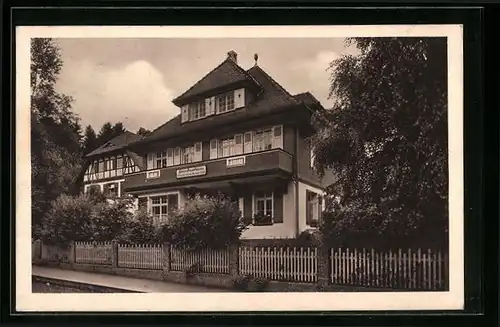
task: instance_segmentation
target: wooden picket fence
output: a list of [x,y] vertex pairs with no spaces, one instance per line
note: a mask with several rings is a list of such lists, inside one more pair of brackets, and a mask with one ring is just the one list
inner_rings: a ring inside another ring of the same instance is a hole
[[69,262],[71,257],[70,249],[68,248],[63,248],[59,246],[55,245],[45,245],[45,243],[42,247],[41,252],[41,258],[43,261],[54,262]]
[[145,269],[158,270],[163,270],[163,262],[164,258],[162,245],[126,245],[118,244],[118,267],[125,268]]
[[266,278],[272,280],[283,281],[310,282],[312,283],[317,281],[318,249],[314,248],[280,247],[281,248],[271,247],[240,247],[239,252],[239,268],[240,274]]
[[111,242],[75,242],[75,262],[78,263],[88,264],[105,265],[112,265],[112,246]]
[[424,252],[420,249],[414,251],[410,250],[402,252],[402,250],[383,252],[377,252],[373,249],[369,250],[365,249],[360,250],[354,249],[331,249],[331,284],[350,285],[381,288],[387,288],[411,290],[443,290],[447,288],[448,268],[448,257],[440,251],[434,252],[430,250]]
[[171,254],[170,269],[173,271],[182,271],[193,265],[199,263],[201,271],[199,272],[210,273],[214,273],[229,274],[230,270],[230,253],[229,249],[205,249],[198,251],[187,251],[171,246]]

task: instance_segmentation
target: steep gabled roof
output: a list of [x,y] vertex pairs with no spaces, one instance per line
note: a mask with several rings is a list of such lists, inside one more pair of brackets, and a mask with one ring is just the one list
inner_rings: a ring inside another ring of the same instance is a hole
[[239,82],[246,81],[250,81],[254,82],[244,69],[239,66],[231,58],[226,58],[223,62],[211,71],[182,94],[172,101],[175,105],[180,105],[182,101],[191,97],[202,94],[208,91]]
[[301,104],[262,69],[258,66],[254,66],[245,72],[261,86],[261,91],[253,101],[247,107],[220,115],[215,115],[202,119],[182,124],[180,114],[170,120],[153,131],[147,136],[140,141],[140,143],[158,140],[187,133],[201,129],[224,125],[247,119],[254,118],[264,115],[273,113],[283,109],[289,108]]
[[316,105],[321,103],[309,92],[304,92],[302,93],[301,93],[294,95],[294,98],[298,101],[303,103],[307,105]]
[[142,136],[133,133],[128,131],[126,131],[107,142],[103,145],[92,151],[85,156],[86,158],[106,153],[111,152],[124,148],[128,145],[142,139]]

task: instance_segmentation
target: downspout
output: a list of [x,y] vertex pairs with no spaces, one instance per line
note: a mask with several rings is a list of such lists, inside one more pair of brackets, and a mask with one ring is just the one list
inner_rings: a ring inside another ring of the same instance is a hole
[[299,135],[298,126],[295,126],[295,157],[294,164],[295,166],[294,173],[295,205],[295,219],[296,237],[298,237],[300,228],[299,221],[299,194],[298,175],[298,171],[299,163],[298,165],[299,157]]

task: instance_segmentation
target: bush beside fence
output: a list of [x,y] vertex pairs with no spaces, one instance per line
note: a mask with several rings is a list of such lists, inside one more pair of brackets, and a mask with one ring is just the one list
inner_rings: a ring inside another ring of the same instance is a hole
[[185,272],[197,265],[196,273],[204,273],[223,276],[251,276],[275,281],[319,285],[320,279],[331,285],[364,287],[380,289],[415,290],[448,290],[448,255],[439,251],[403,250],[383,252],[373,250],[331,249],[292,247],[263,247],[243,246],[217,250],[209,249],[193,252],[175,248],[168,244],[160,245],[122,245],[115,242],[103,243],[76,242],[66,250],[37,241],[32,244],[33,262],[70,262],[100,266],[107,266],[111,269],[120,268],[134,269],[140,276],[140,270],[172,272]]

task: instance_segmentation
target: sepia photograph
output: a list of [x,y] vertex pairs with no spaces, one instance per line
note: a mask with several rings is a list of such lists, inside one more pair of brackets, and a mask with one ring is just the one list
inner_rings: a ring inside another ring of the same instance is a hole
[[24,149],[17,159],[17,188],[29,201],[17,195],[16,263],[18,300],[28,310],[64,310],[79,303],[85,311],[114,292],[124,301],[110,301],[96,310],[130,310],[241,310],[259,310],[303,309],[307,310],[366,309],[459,309],[463,307],[462,35],[460,26],[371,26],[299,27],[67,27],[20,27],[17,33],[17,146]]

